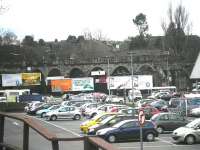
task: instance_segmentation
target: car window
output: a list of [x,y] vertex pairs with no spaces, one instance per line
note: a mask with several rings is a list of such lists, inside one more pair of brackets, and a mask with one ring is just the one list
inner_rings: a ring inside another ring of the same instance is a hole
[[74,111],[75,109],[75,107],[70,107],[70,111]]
[[169,120],[169,118],[168,114],[165,114],[160,116],[160,120]]
[[133,121],[129,122],[128,122],[122,125],[121,127],[124,128],[128,128],[139,127],[139,124],[136,122],[131,122]]
[[58,111],[62,112],[66,112],[66,109],[64,108],[62,108]]

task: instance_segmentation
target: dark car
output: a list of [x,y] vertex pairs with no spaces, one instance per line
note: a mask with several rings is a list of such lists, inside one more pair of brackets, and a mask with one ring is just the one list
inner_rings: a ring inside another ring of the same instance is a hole
[[[140,138],[140,127],[139,123],[137,119],[134,119],[130,120],[125,120],[120,122],[116,124],[111,127],[98,130],[96,134],[100,137],[105,139],[106,140],[110,142],[122,141],[126,141],[139,140]],[[156,136],[157,137],[158,137],[158,133],[156,129],[154,124],[150,121],[145,121],[145,122],[142,129],[143,133],[143,139],[147,141],[154,141]]]
[[176,113],[166,112],[162,113],[160,113],[153,116],[152,115],[151,121],[155,123],[156,124],[158,133],[163,133],[165,131],[172,131],[182,126],[185,126],[189,121],[182,116]]
[[95,135],[98,130],[105,128],[110,127],[119,122],[125,120],[132,119],[136,118],[135,119],[137,118],[131,115],[114,115],[112,116],[111,116],[105,119],[101,122],[100,123],[90,127],[89,130],[88,134],[91,135]]
[[160,99],[155,101],[149,104],[151,105],[151,106],[156,108],[160,110],[163,110],[163,107],[165,110],[168,106],[168,102],[167,102],[164,100]]

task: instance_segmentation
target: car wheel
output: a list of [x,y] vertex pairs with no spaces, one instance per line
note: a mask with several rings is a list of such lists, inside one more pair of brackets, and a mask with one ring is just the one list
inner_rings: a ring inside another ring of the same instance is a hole
[[164,130],[163,127],[159,126],[157,127],[157,131],[159,134],[163,133]]
[[91,118],[92,118],[97,115],[97,113],[93,113],[91,116]]
[[195,137],[192,135],[188,135],[185,139],[185,143],[190,145],[195,143]]
[[110,135],[108,136],[108,140],[110,143],[114,143],[116,141],[116,137],[114,135]]
[[146,138],[147,142],[148,140],[149,142],[154,141],[155,137],[153,133],[147,133]]
[[41,118],[44,118],[46,114],[44,111],[41,115]]
[[80,120],[81,118],[81,116],[79,115],[75,115],[74,118],[74,120]]
[[58,118],[57,117],[56,115],[52,115],[50,118],[50,120],[54,121]]

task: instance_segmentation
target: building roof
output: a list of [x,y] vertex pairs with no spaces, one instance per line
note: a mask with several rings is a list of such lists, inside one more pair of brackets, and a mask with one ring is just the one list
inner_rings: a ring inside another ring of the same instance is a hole
[[200,79],[200,51],[196,61],[191,74],[190,77],[190,79]]

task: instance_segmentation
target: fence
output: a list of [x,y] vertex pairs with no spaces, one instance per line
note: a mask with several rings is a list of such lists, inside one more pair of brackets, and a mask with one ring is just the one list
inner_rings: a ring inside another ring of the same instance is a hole
[[[83,141],[84,143],[84,150],[100,150],[98,149],[107,150],[119,150],[109,143],[98,137],[89,137],[89,136],[73,138],[57,138],[55,134],[50,132],[45,128],[40,125],[35,121],[32,119],[28,117],[23,116],[19,116],[0,112],[0,150],[29,150],[29,128],[31,128],[50,142],[51,142],[52,148],[52,150],[59,150],[59,142],[68,141]],[[13,145],[6,144],[4,141],[4,131],[5,119],[6,117],[9,118],[15,119],[20,121],[23,122],[23,142],[22,149],[18,148]]]

